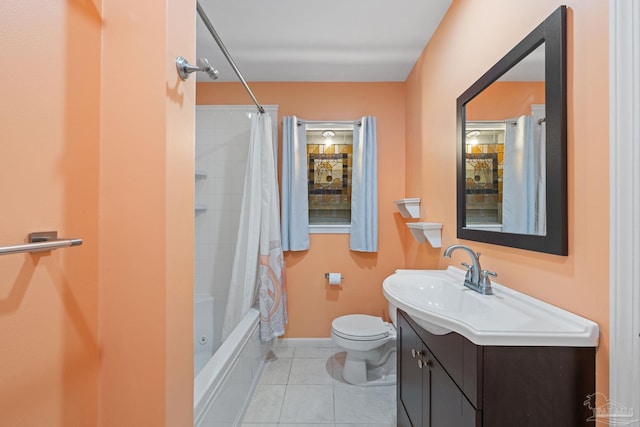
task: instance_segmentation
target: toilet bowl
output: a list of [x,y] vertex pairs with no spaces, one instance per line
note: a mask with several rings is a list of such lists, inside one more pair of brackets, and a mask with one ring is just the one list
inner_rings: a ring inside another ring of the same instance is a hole
[[395,363],[395,357],[396,345],[396,330],[394,326],[396,318],[395,306],[390,312],[393,324],[384,322],[382,318],[368,315],[358,314],[347,315],[336,318],[332,323],[332,330],[331,337],[337,345],[346,351],[346,357],[342,375],[343,379],[349,383],[359,385],[381,385],[394,384],[396,380]]

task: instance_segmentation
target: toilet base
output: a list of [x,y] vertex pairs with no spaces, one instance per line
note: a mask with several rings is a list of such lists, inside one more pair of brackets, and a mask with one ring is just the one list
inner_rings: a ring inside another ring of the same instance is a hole
[[345,381],[351,384],[365,386],[392,385],[396,383],[396,371],[395,346],[388,346],[385,352],[380,360],[374,363],[368,362],[364,359],[349,351],[346,352],[346,357],[342,376]]

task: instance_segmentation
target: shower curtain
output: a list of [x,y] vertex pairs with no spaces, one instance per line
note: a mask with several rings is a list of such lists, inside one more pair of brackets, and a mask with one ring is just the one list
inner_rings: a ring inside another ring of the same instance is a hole
[[521,116],[514,120],[514,125],[508,124],[505,131],[503,179],[502,231],[511,233],[526,234],[545,234],[546,230],[545,161],[544,132],[533,128],[538,125],[531,116]]
[[257,126],[256,132],[263,134],[260,142],[261,154],[261,170],[262,192],[259,271],[258,284],[260,319],[260,333],[262,341],[268,341],[284,334],[287,321],[284,263],[279,214],[280,207],[278,191],[277,174],[275,166],[275,153],[273,149],[271,127],[271,118],[263,113],[261,125]]
[[255,303],[259,294],[259,307],[261,314],[261,339],[266,340],[284,334],[284,325],[287,321],[286,304],[286,295],[284,287],[284,265],[282,253],[278,211],[279,202],[272,137],[271,117],[267,114],[257,114],[252,117],[251,136],[240,215],[239,227],[228,299],[222,335],[225,340],[241,319]]

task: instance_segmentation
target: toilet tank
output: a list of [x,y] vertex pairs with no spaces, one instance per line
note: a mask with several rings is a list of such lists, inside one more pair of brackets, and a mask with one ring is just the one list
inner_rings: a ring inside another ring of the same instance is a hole
[[389,301],[388,306],[389,316],[393,325],[396,326],[397,326],[397,307],[393,304],[390,302]]

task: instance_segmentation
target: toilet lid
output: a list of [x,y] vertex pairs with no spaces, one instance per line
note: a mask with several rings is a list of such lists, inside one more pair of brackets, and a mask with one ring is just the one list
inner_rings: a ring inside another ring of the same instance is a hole
[[368,315],[355,314],[338,317],[332,321],[332,328],[335,333],[344,338],[354,340],[373,340],[385,338],[389,335],[389,328],[382,318]]

